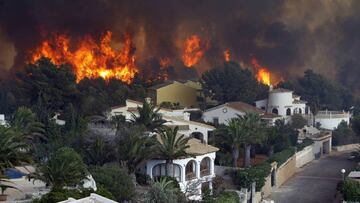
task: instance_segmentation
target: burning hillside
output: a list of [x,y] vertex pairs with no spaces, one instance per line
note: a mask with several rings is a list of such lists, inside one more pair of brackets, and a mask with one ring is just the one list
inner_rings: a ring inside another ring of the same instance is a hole
[[130,83],[138,71],[136,64],[135,49],[131,38],[129,34],[125,34],[123,38],[122,48],[117,51],[110,46],[112,37],[112,32],[108,31],[101,37],[100,41],[95,39],[89,35],[84,36],[81,40],[75,42],[66,35],[65,34],[55,35],[50,39],[44,40],[35,50],[30,52],[30,62],[35,62],[42,57],[47,57],[55,64],[71,64],[76,77],[78,82],[84,78],[96,78],[101,77],[107,80],[111,78],[115,78],[127,83]]

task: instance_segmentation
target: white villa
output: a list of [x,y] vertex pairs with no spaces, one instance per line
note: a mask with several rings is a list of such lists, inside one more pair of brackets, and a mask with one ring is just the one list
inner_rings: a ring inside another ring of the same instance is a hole
[[257,108],[258,108],[262,109],[268,113],[273,113],[281,116],[287,120],[291,116],[295,114],[299,114],[306,115],[311,114],[310,109],[306,104],[307,102],[300,99],[300,96],[293,94],[293,91],[281,88],[277,88],[269,91],[269,95],[267,99],[260,100],[255,102]]
[[242,116],[246,114],[248,112],[253,112],[258,113],[261,117],[262,121],[263,120],[270,125],[274,125],[275,121],[279,119],[282,119],[282,117],[273,113],[268,113],[261,109],[246,103],[240,101],[236,102],[231,102],[225,103],[220,105],[206,110],[203,114],[203,121],[208,122],[216,124],[227,124],[230,119],[233,118],[237,117],[238,115]]
[[[203,123],[192,121],[190,119],[190,111],[195,109],[184,109],[180,110],[162,109],[158,112],[161,114],[163,119],[167,121],[164,125],[171,127],[178,126],[179,128],[179,134],[192,137],[188,143],[190,147],[186,150],[190,154],[194,154],[194,157],[186,157],[179,159],[173,161],[173,170],[171,176],[177,179],[182,190],[184,192],[190,195],[190,199],[201,199],[201,187],[207,187],[212,189],[212,180],[215,176],[214,168],[214,164],[217,148],[207,144],[208,140],[208,133],[214,130],[214,127]],[[166,167],[165,160],[157,159],[153,159],[148,161],[141,169],[141,170],[153,179],[164,176]],[[132,119],[132,113],[137,114],[137,107],[142,106],[142,103],[134,100],[126,100],[126,104],[123,106],[112,107],[109,116],[122,115],[128,120]]]
[[315,124],[319,123],[321,128],[329,130],[333,130],[337,128],[340,123],[344,121],[345,122],[349,125],[351,116],[350,112],[342,111],[330,111],[327,110],[323,111],[318,111],[314,118],[315,122]]

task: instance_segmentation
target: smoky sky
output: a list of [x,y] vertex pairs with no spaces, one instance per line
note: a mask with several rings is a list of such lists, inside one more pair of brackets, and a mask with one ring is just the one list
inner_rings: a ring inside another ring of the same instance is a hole
[[75,39],[89,33],[97,38],[107,30],[114,32],[115,40],[120,38],[126,32],[133,36],[136,48],[136,53],[140,63],[146,64],[146,60],[155,57],[171,57],[176,65],[181,59],[181,48],[185,39],[193,34],[200,36],[202,40],[211,44],[203,59],[195,67],[201,71],[208,69],[215,66],[223,61],[223,51],[229,49],[233,60],[247,63],[251,57],[255,56],[263,65],[267,67],[279,77],[287,77],[301,74],[305,69],[312,69],[329,77],[338,79],[342,83],[356,86],[351,78],[359,74],[360,30],[360,2],[355,0],[336,0],[332,1],[322,0],[317,1],[249,0],[156,0],[150,1],[140,0],[19,0],[0,0],[0,67],[7,68],[22,68],[27,52],[37,46],[48,33],[65,33]]

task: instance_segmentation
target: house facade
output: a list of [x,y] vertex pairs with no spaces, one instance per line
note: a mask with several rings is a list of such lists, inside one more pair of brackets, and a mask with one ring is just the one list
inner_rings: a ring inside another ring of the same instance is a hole
[[255,107],[249,104],[239,101],[237,102],[231,102],[225,103],[215,107],[205,110],[203,114],[203,119],[205,122],[209,122],[215,124],[215,125],[220,124],[227,124],[230,119],[235,118],[239,115],[242,116],[249,112],[253,112],[258,114],[260,115],[262,120],[263,120],[270,125],[274,125],[275,121],[282,118],[281,116],[272,113],[268,113],[261,109]]
[[[186,108],[178,110],[174,110],[161,108],[159,112],[164,120],[166,120],[165,126],[172,127],[179,126],[178,135],[184,135],[191,138],[188,143],[189,147],[186,152],[195,156],[191,157],[185,157],[174,160],[172,166],[173,170],[170,175],[177,179],[182,191],[189,195],[189,199],[197,200],[201,198],[202,188],[207,187],[210,189],[212,188],[212,180],[215,176],[214,167],[214,163],[216,156],[216,152],[218,148],[207,144],[208,140],[209,132],[216,130],[213,126],[198,122],[192,121],[190,119],[190,114]],[[166,160],[158,159],[155,158],[147,161],[139,170],[148,175],[153,179],[156,179],[162,176],[165,176],[166,164]],[[126,104],[122,106],[112,107],[109,113],[109,118],[118,115],[123,115],[127,120],[131,120],[133,114],[137,115],[137,107],[141,107],[143,103],[132,100],[126,100]]]
[[318,111],[317,113],[314,117],[315,125],[319,124],[321,128],[329,130],[333,130],[336,129],[341,122],[345,122],[348,126],[349,125],[351,116],[350,112],[342,111],[330,111],[327,110],[323,111]]
[[200,83],[188,80],[189,81],[167,81],[158,85],[153,86],[148,89],[148,94],[157,105],[159,105],[164,102],[177,103],[184,107],[198,107],[198,99],[199,93],[201,89],[201,85]]
[[276,88],[278,89],[271,89],[269,92],[268,98],[261,100],[256,101],[255,103],[257,108],[259,108],[263,110],[268,113],[271,113],[279,115],[286,119],[287,122],[293,114],[298,114],[305,116],[311,114],[310,109],[306,104],[307,102],[300,99],[300,96],[293,94],[293,91],[291,90],[280,88]]

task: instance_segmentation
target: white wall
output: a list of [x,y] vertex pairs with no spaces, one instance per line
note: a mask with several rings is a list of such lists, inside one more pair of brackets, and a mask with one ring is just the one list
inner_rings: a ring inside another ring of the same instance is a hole
[[270,92],[269,95],[268,103],[268,107],[267,112],[272,112],[273,108],[277,108],[278,109],[278,113],[279,115],[286,116],[286,109],[290,107],[292,113],[293,111],[293,103],[292,92]]
[[[183,192],[185,192],[187,187],[190,183],[194,181],[198,181],[207,182],[213,180],[211,179],[215,177],[214,163],[216,155],[216,154],[217,153],[214,152],[206,154],[202,155],[199,155],[195,157],[191,157],[183,159],[179,159],[173,160],[173,163],[179,165],[181,168],[181,179],[179,182],[180,187]],[[185,176],[185,172],[186,164],[193,160],[196,162],[196,176],[195,180],[192,180],[186,181]],[[202,160],[207,157],[210,158],[210,175],[202,177],[200,175],[200,164]],[[164,160],[154,160],[156,159],[147,161],[146,166],[146,174],[153,178],[152,173],[153,168],[158,164],[166,163],[166,161]],[[201,184],[199,188],[200,190],[201,188]]]
[[314,147],[315,146],[311,145],[304,148],[304,149],[296,153],[296,167],[299,168],[305,165],[315,159],[314,153],[313,151]]
[[341,122],[344,121],[348,124],[349,124],[349,117],[339,118],[316,118],[315,116],[315,123],[319,123],[321,124],[320,128],[329,129],[327,130],[332,130],[336,129]]
[[[245,115],[245,113],[231,108],[224,105],[221,105],[221,106],[213,108],[208,110],[203,113],[203,119],[205,122],[209,122],[213,123],[213,119],[216,118],[220,119],[219,120],[219,124],[227,124],[230,119],[233,118],[237,117],[237,115]],[[226,108],[227,113],[224,113],[224,108]]]

